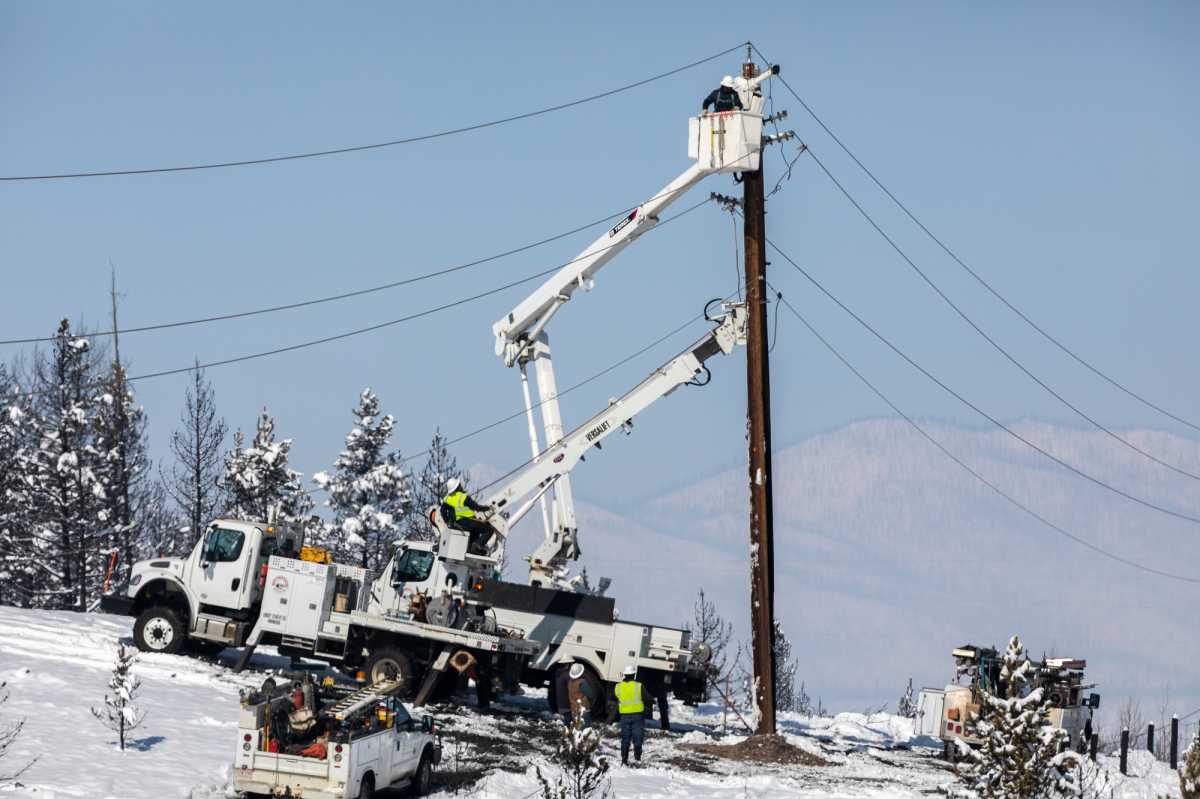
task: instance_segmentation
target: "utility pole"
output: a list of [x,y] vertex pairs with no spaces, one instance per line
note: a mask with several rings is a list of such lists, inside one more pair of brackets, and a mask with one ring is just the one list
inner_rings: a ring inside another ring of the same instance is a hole
[[[751,572],[751,627],[755,701],[758,712],[756,735],[770,735],[776,733],[773,588],[773,523],[771,465],[769,358],[767,336],[768,327],[765,247],[766,243],[764,185],[761,158],[758,170],[742,173],[747,321],[747,432],[749,457]],[[748,58],[742,69],[742,77],[749,79],[758,75],[757,66]]]

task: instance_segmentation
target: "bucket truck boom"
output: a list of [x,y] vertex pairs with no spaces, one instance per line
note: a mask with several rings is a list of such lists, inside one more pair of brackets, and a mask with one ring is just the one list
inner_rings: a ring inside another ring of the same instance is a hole
[[[689,119],[688,156],[696,161],[661,190],[631,211],[568,264],[493,325],[495,351],[507,367],[519,366],[533,458],[539,460],[541,448],[533,413],[534,404],[529,390],[527,366],[533,363],[546,447],[551,449],[564,439],[564,431],[546,325],[579,288],[592,289],[596,274],[639,237],[657,225],[664,210],[708,175],[757,170],[763,144],[760,84],[780,71],[776,65],[753,79],[742,81],[738,88],[745,110],[705,114]],[[544,490],[540,492],[545,530],[545,543],[540,551],[554,549],[555,571],[561,571],[561,564],[578,558],[577,526],[569,477],[564,472],[553,484],[553,513],[547,513]],[[531,581],[542,577],[531,572]]]

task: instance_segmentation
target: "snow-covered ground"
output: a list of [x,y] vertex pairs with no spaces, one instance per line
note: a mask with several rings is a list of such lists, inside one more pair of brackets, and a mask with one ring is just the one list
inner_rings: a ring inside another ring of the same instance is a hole
[[[38,757],[16,788],[0,789],[0,797],[119,799],[214,799],[227,796],[240,688],[259,685],[262,673],[231,674],[228,660],[213,662],[180,656],[142,654],[133,670],[143,684],[137,702],[149,712],[143,725],[129,736],[133,746],[121,753],[114,735],[91,716],[90,707],[101,705],[118,640],[130,637],[131,620],[109,616],[21,610],[0,606],[0,681],[8,681],[9,701],[0,708],[0,725],[24,716],[27,727],[0,766],[3,773]],[[842,713],[828,719],[782,715],[779,732],[791,743],[830,762],[827,766],[774,766],[713,757],[688,748],[688,744],[739,742],[737,719],[729,718],[729,735],[720,736],[721,712],[715,706],[675,707],[670,735],[649,728],[643,767],[621,768],[614,732],[607,732],[602,747],[611,756],[614,794],[620,797],[924,797],[953,782],[953,776],[935,756],[935,741],[913,737],[910,721],[885,714]],[[537,791],[533,765],[544,760],[554,741],[554,721],[546,711],[544,694],[509,698],[485,714],[468,708],[438,714],[446,748],[439,783],[446,787],[437,797],[470,796],[480,799],[525,799]],[[1115,759],[1101,758],[1101,769],[1112,779],[1115,798],[1178,796],[1177,782],[1165,766],[1138,752],[1132,757],[1129,779],[1118,776]],[[251,665],[266,670],[284,662],[269,655],[256,656]]]

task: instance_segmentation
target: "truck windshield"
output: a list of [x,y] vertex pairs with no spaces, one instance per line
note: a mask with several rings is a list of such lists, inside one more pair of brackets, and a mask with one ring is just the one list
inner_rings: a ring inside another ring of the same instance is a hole
[[244,534],[240,531],[218,528],[210,531],[206,544],[204,559],[210,562],[229,562],[236,561],[240,555],[244,544]]
[[422,582],[428,578],[434,562],[434,553],[426,551],[409,549],[397,560],[393,576],[393,582]]

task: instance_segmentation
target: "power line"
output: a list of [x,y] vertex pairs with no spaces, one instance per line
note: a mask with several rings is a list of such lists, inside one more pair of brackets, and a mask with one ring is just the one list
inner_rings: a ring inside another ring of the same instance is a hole
[[1004,491],[952,452],[890,399],[839,351],[781,294],[777,292],[777,299],[849,370],[871,391],[923,437],[954,462],[998,495],[1022,511],[1063,536],[1103,556],[1133,568],[1162,577],[1190,583],[1200,583],[1200,579],[1164,571],[1142,564],[1111,552],[1089,542],[1049,520]]
[[1090,474],[1062,459],[1021,435],[955,390],[924,367],[893,343],[833,294],[772,241],[768,238],[768,245],[798,271],[820,291],[890,349],[929,379],[960,402],[1017,440],[1080,477],[1098,486],[1143,506],[1192,523],[1200,524],[1200,518],[1156,504],[1120,489]]
[[[892,202],[940,248],[956,263],[998,300],[1033,329],[1065,354],[1096,375],[1133,399],[1169,418],[1200,433],[1200,424],[1194,423],[1169,411],[1136,392],[1091,363],[1046,330],[1006,298],[975,270],[964,261],[901,202],[823,121],[782,76],[775,76],[814,120]],[[754,47],[760,58],[771,63],[758,48]]]
[[[558,271],[567,264],[560,264],[483,292],[391,320],[333,335],[273,349],[190,366],[164,370],[128,377],[125,382],[132,382],[167,376],[192,372],[196,370],[228,365],[295,351],[376,331],[427,316],[487,297]],[[691,213],[709,202],[711,198],[706,198],[684,210],[662,221],[651,230],[660,228]],[[12,394],[2,398],[5,402],[54,392],[53,390],[32,390]],[[103,386],[104,382],[94,382],[84,387],[89,389]]]
[[998,352],[1040,387],[1077,415],[1116,441],[1149,460],[1179,474],[1200,481],[1199,475],[1176,466],[1157,457],[1116,433],[1078,407],[1036,375],[999,343],[979,325],[932,280],[876,222],[864,208],[837,179],[813,151],[808,149],[808,153],[826,175],[871,226],[944,302],[948,305],[979,335]]
[[717,59],[741,49],[745,42],[731,48],[652,76],[592,95],[539,109],[497,119],[431,133],[368,144],[316,151],[223,162],[195,164],[178,166],[15,176],[1,176],[0,181],[26,181],[140,175],[205,170],[254,165],[313,158],[379,149],[425,141],[470,132],[532,118],[589,103],[631,90],[671,76]]
[[[96,338],[169,329],[243,318],[312,306],[376,293],[454,273],[495,261],[557,241],[579,232],[627,215],[633,210],[647,203],[686,191],[686,189],[675,189],[652,197],[639,204],[542,239],[481,258],[407,278],[361,289],[284,304],[264,307],[237,312],[231,312],[184,320],[88,333],[89,337]],[[57,336],[32,336],[23,338],[0,340],[0,345],[23,345],[54,341]],[[565,267],[594,254],[590,253],[561,264]]]

